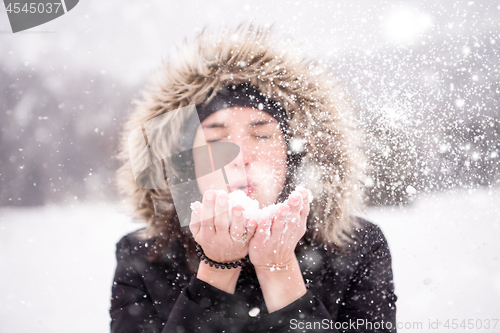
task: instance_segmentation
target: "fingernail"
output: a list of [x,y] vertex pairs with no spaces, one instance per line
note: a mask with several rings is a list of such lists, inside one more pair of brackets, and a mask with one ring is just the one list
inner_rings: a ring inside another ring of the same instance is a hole
[[211,192],[208,192],[206,195],[206,199],[211,201],[215,199],[215,193]]
[[237,217],[238,217],[242,215],[242,211],[241,210],[237,210],[233,209],[233,215]]
[[295,197],[291,198],[291,203],[294,207],[295,206],[299,205],[300,199],[298,197]]

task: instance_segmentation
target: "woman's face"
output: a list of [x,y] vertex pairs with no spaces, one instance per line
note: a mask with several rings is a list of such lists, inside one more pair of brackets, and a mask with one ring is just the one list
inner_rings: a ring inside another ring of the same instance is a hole
[[[231,192],[239,189],[245,192],[250,198],[255,199],[260,203],[260,208],[275,203],[284,185],[286,174],[286,166],[287,150],[286,143],[277,120],[266,112],[248,107],[232,107],[216,111],[201,122],[194,139],[193,147],[201,146],[215,142],[229,142],[237,144],[240,148],[240,155],[224,168]],[[212,174],[200,177],[196,171],[198,186],[202,195],[209,189],[228,190],[220,169]],[[193,156],[196,170],[203,162],[198,156]]]

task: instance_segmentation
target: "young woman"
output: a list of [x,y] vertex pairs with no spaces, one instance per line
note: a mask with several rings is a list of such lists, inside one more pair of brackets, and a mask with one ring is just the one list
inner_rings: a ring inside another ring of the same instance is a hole
[[[241,24],[237,29],[215,33],[205,30],[191,43],[183,45],[176,60],[165,63],[162,76],[144,95],[126,124],[119,157],[125,162],[118,172],[117,182],[129,200],[135,217],[147,223],[147,227],[123,237],[117,245],[117,267],[113,286],[110,312],[112,332],[332,332],[395,332],[396,297],[394,290],[390,252],[383,234],[376,225],[353,216],[360,207],[359,160],[352,144],[353,134],[346,122],[346,109],[336,86],[318,64],[296,57],[294,50],[280,44],[272,30]],[[242,190],[262,207],[275,203],[285,203],[270,217],[258,221],[246,219],[242,207],[237,205],[229,213],[228,192]],[[206,171],[206,159],[199,149],[215,149],[218,143],[233,143],[239,147],[238,156],[219,169],[213,166]],[[304,189],[294,190],[299,183],[312,191],[312,196]],[[187,203],[196,202],[190,211],[186,212]],[[192,184],[184,186],[181,194],[176,184]],[[150,126],[154,118],[157,126]]]

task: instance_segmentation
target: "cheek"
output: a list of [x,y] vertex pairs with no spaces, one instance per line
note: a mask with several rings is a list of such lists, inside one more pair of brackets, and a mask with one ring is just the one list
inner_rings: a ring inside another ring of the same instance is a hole
[[262,162],[261,166],[261,172],[262,176],[261,183],[263,193],[262,194],[265,198],[266,206],[271,204],[275,202],[281,192],[285,182],[286,176],[286,155],[279,151],[275,151],[271,156],[267,156]]
[[262,150],[260,155],[259,161],[262,165],[266,167],[267,171],[272,170],[275,176],[280,176],[285,174],[286,170],[286,161],[287,157],[285,148],[281,146],[277,147],[269,147],[264,150]]
[[286,151],[286,147],[287,146],[282,143],[276,147],[273,147],[270,155],[272,158],[271,157],[271,162],[276,168],[277,169],[282,170],[286,169],[286,164],[287,156]]

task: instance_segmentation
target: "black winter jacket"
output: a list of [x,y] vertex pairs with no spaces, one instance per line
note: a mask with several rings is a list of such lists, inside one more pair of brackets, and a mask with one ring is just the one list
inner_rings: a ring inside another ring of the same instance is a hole
[[111,332],[121,333],[136,332],[188,333],[195,332],[355,332],[396,332],[396,310],[391,258],[387,242],[381,230],[370,222],[360,220],[363,228],[358,231],[362,243],[352,256],[342,256],[320,247],[306,246],[296,253],[308,291],[305,295],[286,307],[272,313],[267,313],[262,293],[251,263],[242,269],[234,294],[228,294],[190,275],[184,248],[179,244],[173,244],[162,263],[150,264],[145,258],[149,241],[139,241],[133,232],[123,237],[117,244],[117,266],[113,284],[110,313],[111,317]]

